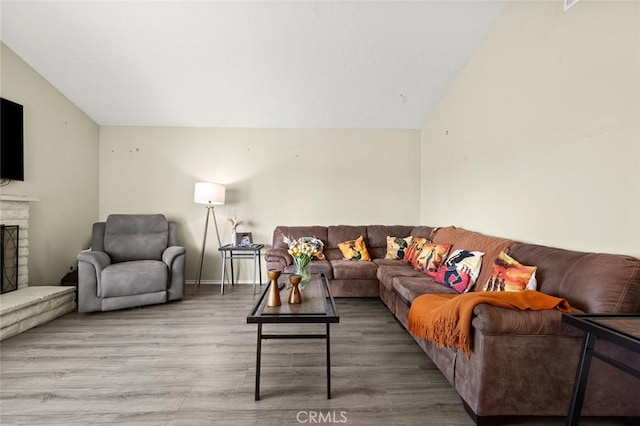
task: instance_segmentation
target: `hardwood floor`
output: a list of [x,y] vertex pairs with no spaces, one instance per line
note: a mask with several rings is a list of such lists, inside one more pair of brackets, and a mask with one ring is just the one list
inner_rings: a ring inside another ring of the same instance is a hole
[[[325,351],[324,340],[278,340],[263,342],[261,401],[254,401],[256,338],[256,325],[246,324],[246,317],[255,299],[250,286],[236,286],[221,297],[218,285],[201,287],[193,297],[189,288],[183,301],[128,310],[90,314],[72,313],[2,342],[0,370],[0,424],[57,425],[141,424],[150,425],[276,425],[332,423],[355,425],[473,425],[455,391],[410,336],[395,320],[378,299],[336,299],[342,322],[332,326],[332,400],[326,400]],[[265,326],[265,331],[295,332],[324,326]],[[520,419],[517,424],[538,425],[541,419]],[[562,425],[563,420],[544,423]]]

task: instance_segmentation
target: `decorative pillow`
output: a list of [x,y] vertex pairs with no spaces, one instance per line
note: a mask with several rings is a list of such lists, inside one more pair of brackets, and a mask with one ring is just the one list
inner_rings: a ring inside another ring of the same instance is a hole
[[518,292],[526,290],[536,290],[537,286],[536,273],[537,267],[523,265],[503,252],[500,252],[494,262],[490,277],[488,281],[484,286],[483,291],[495,291]]
[[415,263],[415,259],[418,255],[424,244],[430,243],[427,238],[419,237],[413,237],[411,243],[405,252],[405,254],[402,260],[405,263],[413,265]]
[[446,244],[428,243],[423,246],[418,255],[413,265],[414,269],[421,271],[431,276],[435,276],[439,268],[444,260],[452,245],[450,244]]
[[399,237],[388,236],[386,237],[387,245],[387,249],[385,259],[392,259],[396,260],[398,259],[402,260],[403,259],[407,249],[411,243],[412,240],[411,236],[403,238]]
[[448,287],[452,288],[461,293],[469,291],[473,286],[480,272],[482,257],[485,253],[477,251],[471,252],[459,249],[454,251],[439,269],[434,277],[434,281],[443,284]]
[[355,240],[351,240],[339,243],[337,245],[343,255],[344,260],[369,261],[371,260],[362,235]]
[[302,237],[297,240],[302,244],[308,246],[312,249],[313,257],[320,260],[324,260],[325,258],[324,253],[323,255],[324,244],[321,240],[315,237]]

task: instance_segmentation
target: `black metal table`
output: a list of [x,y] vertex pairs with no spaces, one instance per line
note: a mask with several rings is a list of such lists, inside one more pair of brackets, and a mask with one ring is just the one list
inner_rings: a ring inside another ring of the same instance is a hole
[[244,246],[228,244],[218,248],[222,255],[221,293],[224,294],[224,288],[226,273],[226,268],[227,260],[229,260],[231,272],[230,284],[235,286],[234,260],[239,259],[253,259],[253,290],[255,294],[256,282],[262,284],[261,265],[261,251],[264,247],[264,244],[253,244]]
[[[266,305],[269,285],[265,290],[247,317],[247,324],[258,324],[257,335],[256,375],[255,390],[255,400],[260,400],[261,351],[262,347],[262,340],[279,339],[326,339],[326,347],[327,398],[331,399],[330,346],[330,324],[339,322],[339,316],[333,298],[330,293],[327,280],[324,274],[311,274],[311,280],[301,292],[303,300],[301,304],[288,304],[288,291],[285,286],[279,293],[283,305],[276,307],[270,307]],[[263,324],[310,324],[308,323],[326,324],[326,332],[318,334],[263,334],[262,330]],[[283,275],[279,278],[279,282],[288,282],[288,275]]]
[[640,354],[640,314],[563,314],[561,319],[565,322],[586,332],[583,342],[580,359],[578,365],[566,424],[572,426],[578,425],[579,421],[592,358],[595,357],[635,377],[640,378],[640,371],[598,352],[594,349],[597,338],[604,339],[634,352]]

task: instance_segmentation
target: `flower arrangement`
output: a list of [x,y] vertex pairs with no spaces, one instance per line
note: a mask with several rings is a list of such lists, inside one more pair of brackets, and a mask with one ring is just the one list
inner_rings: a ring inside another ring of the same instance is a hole
[[243,222],[237,217],[235,216],[230,218],[227,220],[231,223],[232,227],[233,230],[237,230],[235,229]]
[[232,228],[231,229],[231,239],[230,243],[234,246],[237,245],[237,227],[243,222],[236,216],[232,216],[234,217],[228,218],[228,220],[231,224]]
[[307,269],[307,267],[312,258],[324,259],[323,251],[324,245],[320,239],[313,237],[301,237],[297,239],[287,236],[283,236],[283,242],[288,245],[288,253],[291,255],[296,266],[296,273],[302,276],[302,281],[307,283],[310,279],[310,275]]

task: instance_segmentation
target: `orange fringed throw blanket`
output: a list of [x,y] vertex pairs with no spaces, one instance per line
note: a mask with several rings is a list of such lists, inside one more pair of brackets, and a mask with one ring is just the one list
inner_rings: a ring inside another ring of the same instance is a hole
[[474,292],[457,295],[451,294],[427,294],[417,297],[413,302],[410,308],[408,320],[409,330],[414,336],[433,341],[438,347],[456,347],[463,351],[467,356],[471,356],[471,325],[473,310],[476,305],[484,303],[507,308],[522,310],[536,310],[557,309],[563,312],[571,312],[572,308],[566,300],[547,295],[538,291],[526,290],[521,292]]

